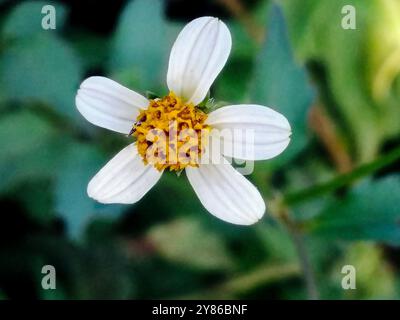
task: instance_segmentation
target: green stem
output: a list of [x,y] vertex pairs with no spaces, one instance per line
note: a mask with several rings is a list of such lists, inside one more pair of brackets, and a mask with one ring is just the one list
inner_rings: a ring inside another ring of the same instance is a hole
[[348,173],[340,175],[325,183],[315,185],[303,190],[287,194],[283,199],[283,201],[286,205],[291,206],[304,201],[329,193],[349,184],[360,178],[361,178],[377,171],[391,164],[400,159],[400,147],[398,147],[385,155],[371,162],[361,166]]
[[298,276],[301,271],[299,265],[295,264],[289,264],[277,265],[265,264],[243,275],[239,275],[228,280],[216,286],[204,291],[194,293],[180,297],[176,297],[179,299],[217,299],[236,298],[237,295],[244,294],[260,286],[283,279]]
[[319,300],[319,293],[317,287],[314,271],[312,267],[306,246],[304,242],[304,239],[302,234],[296,230],[291,230],[290,233],[297,252],[303,273],[308,297],[311,300]]
[[296,224],[292,219],[288,208],[284,206],[280,206],[275,208],[275,213],[278,220],[284,224],[288,232],[291,237],[299,259],[300,264],[303,274],[308,298],[311,300],[319,300],[319,294],[316,281],[314,271],[310,259],[306,245],[304,240],[304,236],[301,231]]

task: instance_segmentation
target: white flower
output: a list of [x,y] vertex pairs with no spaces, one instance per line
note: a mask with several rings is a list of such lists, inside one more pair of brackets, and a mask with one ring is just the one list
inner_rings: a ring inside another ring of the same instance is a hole
[[[128,204],[137,202],[157,183],[166,167],[172,170],[184,169],[191,185],[204,207],[213,215],[232,224],[249,225],[258,221],[265,213],[265,204],[258,190],[226,161],[220,161],[196,165],[152,165],[146,157],[148,146],[145,135],[156,122],[153,118],[155,110],[161,118],[171,116],[172,112],[169,106],[184,109],[192,114],[189,125],[195,127],[195,118],[199,117],[196,128],[221,130],[250,129],[254,131],[254,140],[251,146],[254,151],[253,160],[269,159],[281,153],[289,145],[291,131],[290,126],[285,117],[268,107],[255,105],[234,105],[222,107],[206,115],[196,108],[205,98],[212,84],[225,64],[231,49],[231,35],[225,24],[216,18],[210,17],[202,17],[192,21],[182,30],[174,44],[170,55],[167,79],[170,95],[164,98],[150,101],[141,95],[109,79],[102,77],[90,77],[83,82],[76,97],[77,108],[88,121],[98,126],[129,135],[134,131],[138,140],[122,150],[98,172],[90,182],[87,191],[89,196],[102,203],[119,203]],[[234,149],[220,156],[240,158],[240,154],[235,153],[235,146],[243,147],[248,141],[241,139],[232,142]],[[177,116],[178,121],[187,121],[182,118]]]

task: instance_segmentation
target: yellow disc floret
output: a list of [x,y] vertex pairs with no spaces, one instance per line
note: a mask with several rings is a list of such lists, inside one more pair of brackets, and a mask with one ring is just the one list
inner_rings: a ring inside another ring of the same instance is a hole
[[172,171],[180,171],[188,166],[197,167],[201,156],[204,150],[204,144],[210,128],[204,123],[208,115],[190,103],[186,104],[171,91],[165,98],[151,100],[147,109],[141,111],[132,129],[132,135],[137,138],[137,146],[139,154],[141,155],[145,164],[151,164],[159,170],[168,169]]

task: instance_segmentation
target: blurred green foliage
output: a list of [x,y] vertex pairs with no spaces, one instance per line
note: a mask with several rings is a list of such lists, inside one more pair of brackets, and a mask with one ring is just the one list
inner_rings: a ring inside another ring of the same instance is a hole
[[[264,195],[268,209],[266,217],[253,227],[240,227],[227,224],[212,217],[201,206],[184,176],[166,174],[158,185],[140,202],[131,206],[97,204],[85,193],[88,181],[129,139],[86,123],[75,107],[74,99],[79,83],[89,75],[104,75],[140,92],[166,93],[165,80],[169,50],[180,29],[190,18],[184,1],[168,2],[153,0],[125,0],[110,31],[95,31],[71,18],[89,13],[95,20],[98,8],[84,9],[65,2],[56,3],[57,30],[43,30],[40,26],[43,1],[2,1],[0,36],[0,136],[2,150],[0,157],[0,299],[23,297],[46,299],[84,299],[97,298],[120,299],[149,298],[264,298],[287,299],[307,298],[294,228],[305,245],[321,297],[329,299],[399,298],[400,229],[398,157],[379,170],[366,171],[363,177],[307,199],[300,199],[288,206],[280,202],[282,194],[328,183],[340,174],[332,159],[332,149],[310,123],[309,113],[317,105],[325,110],[336,131],[332,133],[345,147],[334,152],[346,152],[354,168],[363,163],[383,159],[390,150],[399,148],[400,128],[399,88],[400,6],[396,0],[351,0],[357,11],[357,30],[341,29],[342,8],[349,1],[323,0],[239,1],[253,25],[217,1],[204,1],[197,7],[198,15],[222,15],[232,33],[233,47],[230,59],[212,89],[212,96],[218,100],[239,103],[252,102],[270,106],[284,114],[292,124],[293,138],[287,151],[275,160],[255,163],[255,171],[250,177]],[[41,267],[46,264],[55,265],[57,272],[57,290],[41,290]],[[357,268],[357,290],[342,290],[340,269],[347,263]],[[255,32],[262,32],[262,44],[253,36]],[[170,12],[179,12],[179,19]],[[282,215],[282,207],[289,216]]]
[[[343,129],[350,151],[358,161],[367,161],[372,159],[376,156],[384,142],[389,138],[398,137],[400,130],[399,88],[396,79],[399,72],[399,54],[400,42],[399,31],[400,6],[398,0],[373,0],[369,1],[355,0],[350,2],[343,0],[326,1],[302,0],[282,0],[282,4],[286,14],[294,49],[300,60],[305,61],[320,63],[326,75],[325,81],[319,85],[327,90],[329,98],[326,102],[327,106],[331,107],[338,118],[338,123]],[[350,3],[356,10],[357,29],[353,30],[342,29],[341,22],[343,16],[341,12],[342,8]]]

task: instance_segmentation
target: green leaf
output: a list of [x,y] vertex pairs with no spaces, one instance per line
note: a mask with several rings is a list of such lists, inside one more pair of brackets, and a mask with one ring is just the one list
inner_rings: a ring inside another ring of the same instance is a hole
[[298,257],[296,253],[291,239],[289,235],[282,225],[269,223],[260,223],[255,225],[255,230],[257,234],[260,238],[263,245],[268,255],[268,261],[287,262],[296,262]]
[[222,71],[220,75],[213,86],[215,89],[215,95],[218,100],[228,101],[227,105],[228,104],[237,104],[241,102],[247,98],[246,95],[249,81],[252,75],[252,63],[249,59],[237,58],[230,58],[227,64]]
[[2,142],[2,151],[0,155],[0,190],[3,190],[20,181],[27,178],[38,177],[53,177],[56,171],[58,159],[62,145],[60,137],[58,133],[47,121],[28,111],[21,112],[13,113],[0,118],[0,138]]
[[236,21],[225,21],[227,24],[232,36],[232,49],[228,60],[213,86],[215,93],[215,97],[219,100],[229,101],[230,104],[242,102],[246,97],[248,87],[248,83],[252,75],[253,63],[253,59],[257,51],[256,41],[247,33],[242,24],[241,24]]
[[278,162],[283,162],[293,157],[305,147],[308,141],[306,123],[307,113],[313,101],[314,96],[313,91],[310,86],[304,69],[296,63],[292,54],[292,50],[289,43],[284,19],[281,10],[276,6],[272,6],[270,13],[268,31],[267,37],[255,64],[253,81],[250,92],[252,102],[268,106],[283,114],[289,121],[293,130],[292,139],[288,148],[279,158]]
[[0,161],[13,161],[16,157],[25,156],[36,153],[37,150],[44,147],[52,139],[56,133],[56,131],[51,125],[41,118],[29,111],[23,111],[9,114],[0,119],[0,139],[2,139],[2,152],[0,156]]
[[2,54],[0,62],[0,84],[2,92],[8,100],[24,101],[37,101],[46,104],[62,114],[74,118],[82,119],[75,107],[75,94],[82,77],[82,72],[79,60],[66,42],[51,34],[46,35],[38,34],[27,39],[23,39],[6,48],[5,52]]
[[47,1],[25,1],[12,9],[4,23],[2,31],[2,36],[7,39],[12,39],[26,37],[30,37],[38,33],[47,34],[56,31],[54,30],[44,30],[42,27],[42,20],[45,15],[41,12],[43,7],[47,5],[52,5],[55,7],[56,17],[56,30],[62,28],[65,22],[67,11],[65,6]]
[[80,257],[80,272],[76,280],[77,284],[80,289],[78,299],[133,299],[135,291],[135,274],[130,270],[126,255],[114,243],[108,245],[98,246],[90,246],[85,248]]
[[392,299],[397,296],[396,292],[395,269],[386,258],[386,248],[373,243],[361,242],[355,242],[345,247],[344,255],[337,260],[331,265],[331,276],[336,288],[346,274],[340,272],[344,266],[349,265],[354,266],[356,273],[356,290],[340,290],[340,299],[350,299],[354,300],[373,299]]
[[66,152],[63,158],[60,162],[60,169],[57,176],[57,181],[55,189],[56,197],[56,211],[66,220],[68,228],[69,235],[74,238],[82,235],[83,229],[91,219],[97,215],[109,215],[113,217],[117,216],[122,212],[125,207],[121,205],[103,205],[90,198],[87,194],[87,185],[90,180],[101,168],[107,160],[99,151],[96,146],[72,142],[68,147]]
[[16,189],[11,191],[11,196],[16,200],[20,202],[26,210],[35,220],[43,225],[47,225],[52,222],[55,217],[53,207],[54,206],[53,199],[53,185],[49,179],[36,179],[34,180],[27,180],[20,183]]
[[172,39],[170,35],[170,27],[166,22],[164,18],[162,2],[155,0],[136,0],[128,3],[121,16],[118,25],[113,41],[113,44],[110,56],[110,70],[113,77],[131,87],[141,91],[150,90],[158,92],[162,84],[164,87],[166,76],[167,60],[172,43]]
[[110,38],[88,32],[81,31],[70,35],[69,37],[70,43],[79,56],[81,64],[85,70],[94,70],[103,69],[108,57],[110,49]]
[[375,157],[385,139],[395,137],[400,131],[400,112],[398,106],[399,92],[395,90],[396,83],[395,79],[399,77],[399,66],[400,39],[398,35],[399,25],[399,8],[397,0],[382,1],[378,0],[365,1],[361,0],[355,0],[350,3],[356,8],[356,30],[347,30],[342,28],[341,21],[344,16],[341,12],[342,7],[349,4],[347,0],[325,1],[303,0],[283,0],[282,2],[296,54],[302,61],[318,63],[317,77],[321,78],[320,82],[323,89],[327,94],[324,102],[331,111],[331,114],[340,120],[341,129],[353,147],[355,158],[361,162],[369,161]]
[[234,58],[243,59],[252,59],[257,51],[257,44],[255,40],[251,37],[244,27],[242,23],[234,20],[224,21],[227,25],[230,31],[232,38],[232,50],[230,54],[230,59]]
[[197,220],[190,218],[181,218],[170,223],[154,227],[147,235],[148,239],[153,243],[157,251],[166,259],[173,262],[187,265],[196,268],[207,270],[224,270],[228,269],[233,265],[225,247],[222,239],[216,234],[208,230]]
[[[0,252],[0,258],[3,274],[7,274],[11,279],[28,278],[35,283],[38,299],[124,299],[133,298],[134,292],[134,275],[129,268],[127,258],[116,245],[113,241],[100,245],[77,245],[68,241],[64,238],[57,236],[39,235],[28,236],[22,244],[13,248],[11,256],[7,251]],[[57,281],[55,290],[43,290],[41,283],[43,276],[41,272],[43,266],[48,264],[53,265],[56,270]]]
[[398,205],[400,201],[400,176],[394,175],[376,181],[370,180],[365,181],[361,184],[352,190],[342,199],[331,202],[327,206],[315,220],[311,222],[309,226],[312,233],[323,237],[335,239],[358,240],[369,240],[382,241],[394,244],[400,244],[400,213]]

